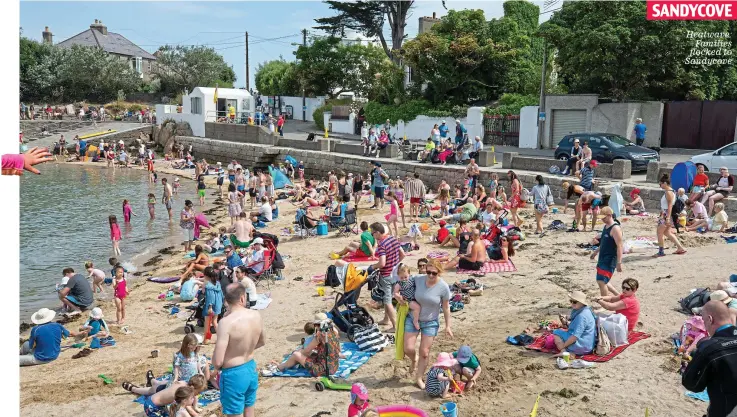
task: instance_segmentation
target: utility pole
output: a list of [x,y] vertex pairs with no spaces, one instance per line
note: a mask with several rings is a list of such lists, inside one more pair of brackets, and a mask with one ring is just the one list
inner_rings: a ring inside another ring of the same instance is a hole
[[249,59],[249,38],[247,30],[245,33],[245,65],[246,87],[246,91],[247,89],[250,93],[250,82]]
[[[303,122],[306,122],[306,98],[304,84],[303,85],[302,91],[302,95],[303,101],[302,99],[303,115]],[[303,37],[303,46],[306,47],[307,45],[307,29],[303,29],[302,31]]]
[[543,37],[543,58],[541,74],[541,78],[538,121],[538,147],[542,149],[544,134],[544,129],[547,116],[545,113],[546,85],[547,50],[547,40]]

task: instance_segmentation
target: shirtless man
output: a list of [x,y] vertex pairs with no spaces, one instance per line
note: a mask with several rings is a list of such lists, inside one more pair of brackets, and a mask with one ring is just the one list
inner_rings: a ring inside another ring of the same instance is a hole
[[460,255],[452,259],[443,265],[444,270],[451,270],[456,267],[460,269],[479,271],[487,260],[487,255],[486,248],[481,239],[479,229],[474,228],[472,232],[472,240],[469,245],[469,249],[467,250],[467,254]]
[[[251,209],[254,209],[255,205],[255,199],[257,195],[258,185],[258,175],[254,175],[249,178],[248,196],[250,197]],[[243,208],[245,208],[245,204],[241,204]],[[244,197],[244,203],[245,203],[245,195]]]
[[[246,183],[245,182],[245,177],[243,174],[242,169],[238,168],[236,170],[235,180],[236,188],[239,194],[245,196],[246,191],[245,190]],[[243,202],[245,202],[245,198],[244,198],[242,203],[241,204],[243,207]]]
[[274,193],[273,178],[270,173],[265,173],[264,178],[264,183],[265,195],[268,197],[275,197]]
[[139,387],[127,382],[122,383],[123,388],[134,394],[144,396],[143,403],[144,411],[146,415],[150,415],[167,411],[167,406],[175,402],[175,395],[177,390],[182,387],[189,386],[193,388],[195,397],[207,388],[205,377],[201,373],[191,377],[189,382],[179,381],[174,382],[167,388],[168,380],[160,381],[155,379],[151,379],[151,387]]
[[218,323],[218,332],[216,344],[213,356],[213,364],[215,372],[220,371],[220,400],[223,414],[230,416],[238,416],[251,417],[255,416],[255,406],[258,386],[258,373],[253,353],[257,349],[265,345],[263,322],[259,312],[246,308],[246,288],[239,283],[232,283],[226,287],[225,300],[228,306],[229,313]]
[[252,223],[248,216],[250,214],[244,210],[229,231],[235,234],[231,236],[231,240],[234,246],[245,248],[249,247],[252,239],[252,235],[254,228]]
[[162,178],[162,185],[164,186],[164,190],[162,198],[162,202],[165,206],[167,210],[170,223],[172,220],[172,195],[173,191],[171,186],[168,182],[166,178]]
[[600,206],[602,205],[602,194],[598,192],[586,191],[581,196],[577,202],[575,211],[576,215],[576,225],[581,224],[583,227],[583,231],[586,231],[588,212],[590,209],[592,212],[592,226],[591,231],[593,231],[595,227]]

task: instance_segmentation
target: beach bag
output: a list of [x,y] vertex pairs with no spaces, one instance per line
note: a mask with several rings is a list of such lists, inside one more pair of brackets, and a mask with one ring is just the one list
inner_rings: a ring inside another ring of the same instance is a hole
[[278,251],[275,251],[275,255],[274,259],[272,263],[272,268],[276,270],[281,270],[285,269],[285,264],[281,255]]
[[378,352],[390,344],[387,339],[381,332],[377,324],[373,324],[373,325],[363,328],[355,332],[353,336],[353,340],[358,346],[359,350],[366,352]]
[[608,336],[605,330],[598,318],[596,322],[597,328],[597,342],[596,344],[595,353],[600,356],[605,356],[612,352],[612,345]]
[[529,200],[531,196],[531,194],[529,190],[525,188],[522,188],[520,194],[520,198],[522,202],[529,202]]
[[556,165],[552,165],[549,169],[549,173],[555,175],[557,175],[561,173],[560,168]]
[[682,310],[688,314],[693,314],[692,311],[695,308],[700,308],[704,306],[710,299],[710,288],[701,288],[693,291],[688,295],[680,300],[680,306]]
[[336,266],[331,264],[327,269],[325,276],[325,285],[334,288],[340,286],[341,284],[340,280],[338,276]]
[[549,207],[550,206],[554,204],[554,198],[552,194],[552,192],[549,186],[546,185],[547,190],[546,199],[546,203]]
[[600,322],[611,344],[616,347],[628,344],[628,320],[624,315],[617,313],[600,319]]

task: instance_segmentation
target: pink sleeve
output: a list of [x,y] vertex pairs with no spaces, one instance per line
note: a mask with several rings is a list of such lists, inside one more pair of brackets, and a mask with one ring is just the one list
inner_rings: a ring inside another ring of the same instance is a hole
[[22,154],[6,154],[2,156],[2,175],[22,175],[23,170],[25,163],[25,161]]

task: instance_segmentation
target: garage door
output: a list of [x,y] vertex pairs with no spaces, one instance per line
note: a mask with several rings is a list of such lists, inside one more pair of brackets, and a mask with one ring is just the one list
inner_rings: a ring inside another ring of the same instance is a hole
[[551,139],[551,147],[555,147],[563,137],[571,133],[581,133],[586,131],[586,110],[552,110],[552,131],[553,135]]

